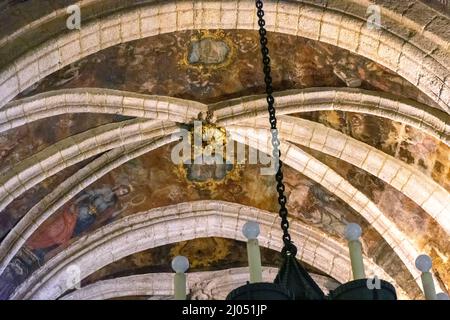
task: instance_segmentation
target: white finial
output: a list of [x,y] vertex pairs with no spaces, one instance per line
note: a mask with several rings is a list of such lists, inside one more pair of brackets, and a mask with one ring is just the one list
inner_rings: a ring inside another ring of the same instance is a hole
[[449,295],[443,292],[439,293],[436,296],[438,301],[439,300],[450,300]]
[[176,256],[172,261],[171,265],[173,270],[178,273],[185,273],[189,268],[189,261],[186,257],[182,256]]
[[257,239],[257,238],[260,233],[259,223],[252,221],[248,221],[248,222],[244,224],[242,231],[244,235],[247,239]]
[[345,238],[349,241],[355,241],[359,239],[362,233],[361,227],[358,224],[354,223],[348,223],[345,230]]
[[432,261],[430,257],[427,255],[423,254],[421,255],[420,255],[416,258],[415,263],[416,268],[422,272],[428,272],[432,267]]

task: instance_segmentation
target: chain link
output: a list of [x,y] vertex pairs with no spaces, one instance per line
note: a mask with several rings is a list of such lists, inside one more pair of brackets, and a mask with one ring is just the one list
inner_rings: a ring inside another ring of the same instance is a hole
[[285,186],[283,182],[282,162],[281,160],[280,142],[278,135],[275,102],[273,95],[273,91],[269,53],[267,34],[264,17],[263,4],[263,0],[255,0],[256,4],[258,20],[260,40],[263,66],[264,78],[266,89],[266,99],[268,104],[269,120],[271,128],[273,152],[273,156],[278,162],[278,169],[275,177],[277,184],[276,188],[278,193],[278,201],[280,206],[279,213],[281,220],[281,228],[283,232],[283,237],[282,237],[284,245],[282,253],[286,255],[296,255],[297,249],[293,243],[290,236],[289,231],[288,211],[286,207],[287,199],[284,193],[285,191]]

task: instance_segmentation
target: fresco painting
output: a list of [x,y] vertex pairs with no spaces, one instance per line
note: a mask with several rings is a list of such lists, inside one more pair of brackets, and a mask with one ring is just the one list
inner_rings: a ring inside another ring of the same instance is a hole
[[[30,274],[82,236],[118,219],[154,208],[189,201],[213,199],[239,203],[275,212],[278,208],[273,177],[259,175],[259,165],[227,166],[181,166],[173,164],[170,158],[173,143],[130,161],[101,178],[74,197],[44,223],[27,242],[0,277],[0,299],[6,299]],[[64,88],[96,87],[183,98],[208,103],[265,92],[260,66],[257,33],[242,30],[230,31],[201,30],[172,33],[126,43],[104,50],[78,61],[47,77],[21,94],[18,98]],[[358,86],[364,89],[386,92],[435,106],[433,102],[410,83],[378,64],[339,48],[298,37],[278,34],[269,45],[272,53],[274,90],[282,90],[315,87],[335,87]],[[298,220],[326,233],[344,245],[344,227],[349,222],[358,222],[364,231],[362,239],[364,252],[369,255],[409,292],[412,297],[421,295],[414,280],[390,247],[377,232],[348,205],[316,183],[286,166],[285,181],[291,219]],[[333,128],[407,163],[429,176],[450,192],[450,151],[448,146],[412,127],[374,116],[344,112],[309,112],[295,115]],[[400,229],[416,241],[417,246],[432,257],[440,281],[448,289],[450,269],[450,242],[440,227],[425,214],[415,203],[373,176],[344,162],[311,150],[306,150],[344,177],[366,195],[396,223]],[[178,253],[192,256],[193,270],[213,270],[219,266],[242,266],[245,257],[243,244],[224,239],[210,238],[174,244],[130,256],[100,270],[85,280],[84,284],[115,276],[144,272],[168,271],[169,259]],[[64,138],[105,124],[130,119],[117,115],[69,114],[35,122],[0,135],[0,174],[8,171],[18,162]],[[4,236],[30,208],[63,181],[93,159],[88,159],[47,179],[22,195],[0,213],[0,239]],[[279,257],[271,251],[263,250],[263,259],[267,265],[277,265]],[[227,260],[237,261],[235,265],[226,265]]]
[[380,150],[396,158],[405,162],[431,177],[450,192],[450,147],[435,138],[425,134],[416,128],[387,119],[374,116],[348,112],[334,111],[325,111],[323,112],[312,112],[296,114],[296,116],[321,123],[329,127],[339,131]]
[[370,174],[363,170],[351,165],[346,162],[310,149],[303,148],[308,152],[318,159],[328,164],[331,168],[344,177],[356,188],[362,192],[371,200],[376,204],[378,208],[390,218],[404,234],[414,235],[414,243],[433,259],[433,265],[435,272],[435,276],[439,279],[443,286],[447,288],[450,281],[447,275],[450,268],[450,241],[444,229],[421,208],[415,202],[398,191],[380,179]]
[[[47,91],[65,88],[88,87],[106,88],[190,99],[206,103],[212,103],[226,99],[264,92],[264,82],[260,68],[259,42],[257,33],[244,30],[199,30],[176,32],[138,40],[103,50],[78,61],[47,77],[20,97],[28,96]],[[300,89],[307,87],[345,87],[346,83],[335,72],[336,67],[357,75],[362,81],[361,87],[377,91],[383,91],[435,105],[426,96],[408,82],[376,63],[343,49],[299,37],[277,34],[269,45],[273,67],[274,90]]]
[[[11,263],[6,274],[0,276],[0,283],[5,283],[3,297],[11,293],[12,289],[24,280],[26,276],[84,234],[123,217],[154,208],[188,201],[214,199],[239,203],[271,211],[277,210],[273,176],[260,176],[261,165],[245,164],[228,179],[214,180],[206,185],[200,182],[190,180],[188,176],[180,174],[179,166],[172,163],[170,157],[174,143],[153,151],[145,155],[130,161],[116,169],[94,183],[75,197],[43,224],[27,242],[25,246]],[[364,229],[363,242],[365,252],[371,253],[384,242],[380,235],[362,218],[340,199],[293,169],[286,167],[285,172],[288,200],[291,219],[297,219],[329,234],[337,240],[345,244],[343,233],[346,223],[351,221],[360,223]],[[392,270],[392,277],[400,277],[413,281],[406,276],[407,271],[401,269],[398,262],[399,268]],[[392,249],[387,245],[379,255],[384,255]],[[389,264],[399,258],[392,254],[392,258],[384,263]],[[205,245],[204,251],[210,246]]]

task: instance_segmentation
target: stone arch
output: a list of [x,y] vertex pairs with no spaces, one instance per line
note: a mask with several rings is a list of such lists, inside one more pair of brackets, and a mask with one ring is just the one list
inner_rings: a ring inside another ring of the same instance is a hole
[[[300,90],[289,90],[275,93],[277,114],[281,115],[317,111],[339,111],[359,113],[385,118],[412,126],[450,145],[450,118],[447,114],[410,100],[384,93],[351,88],[312,88]],[[218,124],[225,125],[232,124],[252,118],[258,118],[267,116],[267,103],[264,96],[249,96],[217,103],[209,106],[218,120]]]
[[134,144],[113,149],[96,159],[64,181],[29,210],[25,215],[9,232],[0,244],[0,273],[1,275],[9,263],[33,233],[43,223],[53,214],[77,194],[94,182],[103,176],[126,162],[174,141],[174,137],[171,136],[154,139],[146,143]]
[[38,120],[63,114],[74,113],[96,113],[119,114],[125,116],[164,121],[183,122],[188,122],[196,118],[200,112],[206,112],[207,106],[198,102],[170,97],[139,94],[115,90],[96,88],[76,88],[51,91],[27,98],[14,101],[10,103],[0,110],[0,133],[32,122]]
[[[421,20],[410,18],[411,9],[417,8],[417,2],[404,10],[397,11],[389,6],[389,1],[383,2],[385,12],[391,21],[399,21],[402,26],[406,24],[410,30],[418,31],[410,37],[401,31],[390,25],[385,26],[382,32],[378,32],[375,36],[364,34],[362,24],[357,36],[359,40],[356,48],[350,49],[357,53],[359,49],[371,51],[362,54],[368,56],[372,55],[382,59],[383,63],[406,77],[425,92],[444,108],[448,106],[448,68],[448,37],[445,31],[440,36],[434,28],[440,17],[425,17]],[[321,18],[306,20],[315,26],[319,25],[317,40],[344,46],[352,46],[345,43],[343,34],[353,31],[342,28],[341,22],[348,17],[357,21],[364,23],[363,15],[354,12],[350,15],[335,14],[341,10],[337,1],[329,0],[322,3],[324,8],[311,1],[303,1],[298,8],[298,21],[307,17],[313,12],[312,16]],[[41,76],[41,71],[47,72],[51,66],[46,64],[53,60],[47,58],[56,52],[47,51],[48,55],[37,56],[38,60],[20,60],[12,65],[14,77],[9,78],[8,69],[6,73],[0,72],[0,92],[12,93],[7,90],[21,90]],[[287,8],[294,8],[291,3],[278,1],[274,7],[276,15],[273,25],[273,31],[288,32],[289,23],[283,23],[296,18]],[[208,17],[209,14],[214,15],[216,1],[200,2],[200,9],[196,9],[193,3],[192,11],[201,17],[200,26],[215,20]],[[123,32],[122,27],[132,27],[137,25],[128,21],[130,10],[116,16],[119,20],[119,42],[130,41],[123,38]],[[75,42],[58,42],[60,38],[56,43],[59,62],[71,58],[63,55],[72,51]],[[99,23],[99,49],[103,44],[110,45],[115,40],[102,38],[106,31],[100,29],[114,29],[118,25],[113,23],[111,25]],[[239,23],[246,24],[239,13],[240,7],[239,1],[236,7],[236,28]],[[162,18],[159,16],[154,19],[160,28]],[[223,2],[220,5],[219,20],[222,21],[222,6]],[[175,15],[178,23],[179,15],[187,13],[177,11]],[[79,39],[81,56],[84,50],[81,46],[83,39]],[[421,42],[424,38],[430,41],[431,45]],[[138,9],[138,18],[141,18],[142,7]],[[361,49],[361,43],[368,44],[367,48]],[[337,30],[337,37],[333,38],[335,30]],[[350,1],[341,5],[349,6]],[[177,10],[179,2],[174,2]],[[0,106],[3,97],[0,93]],[[427,20],[422,24],[417,21]],[[142,29],[137,32],[142,36]],[[297,25],[296,34],[300,30]],[[248,23],[248,28],[254,28]],[[312,32],[310,37],[315,39]],[[195,27],[195,22],[193,18],[193,27]],[[410,68],[412,64],[415,64],[414,68]],[[138,27],[142,26],[141,20]],[[13,89],[16,82],[17,88]],[[245,0],[243,6],[245,12]],[[366,0],[364,4],[370,4]],[[162,12],[158,8],[158,14]],[[22,184],[18,175],[18,180]],[[165,12],[170,15],[169,11]]]
[[[281,142],[280,148],[282,154],[281,161],[318,183],[344,201],[364,218],[384,239],[391,247],[405,265],[408,270],[421,288],[420,273],[416,268],[414,263],[415,259],[419,254],[412,243],[380,209],[361,192],[355,188],[345,179],[330,168],[293,144],[286,142]],[[244,135],[240,132],[229,130],[234,140],[248,145],[266,153],[270,150],[271,138],[267,131],[266,134],[257,133]],[[435,278],[436,288],[440,287]]]
[[[79,89],[65,89],[47,92],[23,99],[13,101],[0,110],[0,133],[37,120],[66,113],[107,113],[159,120],[169,120],[177,122],[185,122],[195,119],[200,112],[205,112],[209,109],[214,111],[219,123],[223,125],[253,116],[266,115],[266,102],[263,96],[251,96],[228,100],[207,106],[194,101],[167,97],[146,95],[107,89],[93,88],[81,88]],[[278,114],[286,114],[316,111],[327,111],[331,110],[370,114],[410,125],[450,145],[450,117],[444,113],[411,100],[403,99],[389,94],[358,89],[344,88],[315,88],[300,90],[290,90],[275,93]]]
[[178,131],[178,127],[173,123],[154,120],[134,119],[117,123],[107,124],[64,139],[22,161],[11,170],[0,177],[0,212],[18,196],[30,188],[41,182],[50,176],[74,164],[111,149],[134,143],[140,142],[157,137],[171,134]]
[[[161,127],[166,134],[177,132],[173,124],[141,119],[136,119],[114,124],[105,125],[65,139],[20,162],[13,170],[0,178],[0,211],[4,209],[14,198],[56,172],[91,156],[116,147],[154,137]],[[309,147],[341,158],[381,178],[411,198],[443,226],[446,230],[450,230],[450,219],[447,214],[450,204],[448,193],[430,178],[386,154],[351,138],[317,124],[313,124],[300,119],[286,118],[301,124],[306,128],[296,128],[300,135],[291,138],[296,142],[305,143],[305,137],[302,133],[306,134]],[[105,96],[96,92],[92,94],[87,93],[82,103],[87,105],[99,100],[101,110],[109,105],[106,101],[120,100],[113,108],[125,109],[125,104],[138,108],[150,103],[150,107],[143,113],[151,112],[157,119],[166,119],[176,114],[184,122],[188,122],[200,110],[205,110],[206,106],[197,105],[193,108],[191,102],[178,99],[156,97],[152,100],[141,97],[130,97],[126,100],[124,96]],[[220,125],[232,125],[239,121],[244,123],[256,117],[266,116],[263,98],[253,98],[246,99],[235,99],[213,106]],[[309,92],[302,92],[298,95],[280,95],[279,110],[281,114],[299,111],[306,111],[302,107]],[[336,91],[319,91],[317,95],[313,93],[309,100],[323,104],[333,95],[335,100],[341,101]],[[371,161],[374,156],[378,162],[384,160],[387,173],[381,172],[375,163],[362,167],[364,160]],[[336,150],[340,147],[357,147],[357,160],[353,155],[344,157],[343,150]],[[336,146],[325,145],[324,137],[333,143],[339,142]],[[292,132],[293,123],[286,125],[289,132]],[[67,100],[67,95],[63,93],[57,100],[63,97]],[[257,122],[265,126],[261,119]],[[80,99],[75,93],[75,100]],[[356,99],[363,99],[358,94]],[[333,139],[327,138],[331,134]],[[69,99],[69,104],[74,103]],[[46,97],[42,101],[48,101]],[[186,107],[186,113],[182,110]]]
[[[167,244],[197,238],[215,236],[244,241],[241,229],[244,223],[251,220],[259,222],[261,229],[260,244],[265,247],[280,251],[282,243],[277,221],[278,215],[258,209],[221,201],[197,201],[159,208],[124,218],[101,228],[91,234],[84,236],[58,254],[30,276],[12,295],[11,299],[56,299],[68,289],[64,272],[68,266],[76,264],[80,269],[82,279],[103,267],[132,253]],[[321,232],[315,230],[297,221],[291,221],[291,231],[293,239],[298,246],[298,258],[341,282],[350,281],[351,271],[347,248]],[[365,265],[369,275],[377,274],[381,277],[393,281],[387,274],[370,260],[365,257]]]
[[[419,273],[414,266],[414,259],[418,254],[412,244],[394,224],[364,195],[352,186],[344,179],[325,165],[312,157],[293,145],[285,144],[287,148],[285,158],[285,163],[317,182],[336,195],[358,212],[379,232],[403,262],[409,271],[420,285]],[[35,220],[30,220],[29,216],[19,223],[22,230],[19,229],[20,237],[16,231],[6,238],[5,244],[2,243],[2,253],[6,255],[6,259],[2,261],[3,269],[10,260],[36,228],[62,204],[66,198],[64,198],[56,205],[51,207]],[[243,142],[238,136],[237,140],[267,152],[262,145],[260,141],[244,140]],[[44,199],[37,206],[47,203],[48,199]],[[35,212],[39,215],[39,210]]]

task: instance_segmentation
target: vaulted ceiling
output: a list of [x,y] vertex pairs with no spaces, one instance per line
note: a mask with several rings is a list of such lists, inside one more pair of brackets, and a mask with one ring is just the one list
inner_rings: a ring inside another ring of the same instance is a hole
[[[261,225],[261,242],[265,280],[273,279],[280,261],[281,235],[279,228],[274,176],[260,174],[266,165],[247,163],[235,165],[218,175],[218,168],[204,167],[196,177],[184,166],[172,162],[172,153],[178,142],[175,135],[206,113],[241,146],[265,152],[269,136],[254,2],[249,0],[203,1],[153,1],[83,0],[77,2],[81,9],[81,30],[68,30],[66,8],[75,1],[27,1],[0,1],[0,299],[90,299],[141,298],[164,299],[171,295],[170,259],[177,255],[186,255],[191,263],[189,282],[193,299],[223,299],[230,289],[246,282],[246,256],[241,229],[246,220],[257,220]],[[349,221],[362,225],[364,260],[369,275],[376,275],[393,283],[401,299],[422,299],[420,275],[413,262],[419,253],[431,255],[437,291],[450,291],[450,19],[440,4],[429,5],[427,1],[349,0],[265,1],[269,43],[285,173],[286,187],[293,239],[299,249],[297,257],[326,292],[351,279],[351,268],[343,230]],[[81,289],[72,291],[64,277],[75,266],[81,274]],[[369,28],[368,6],[377,5],[381,10],[381,28]]]

